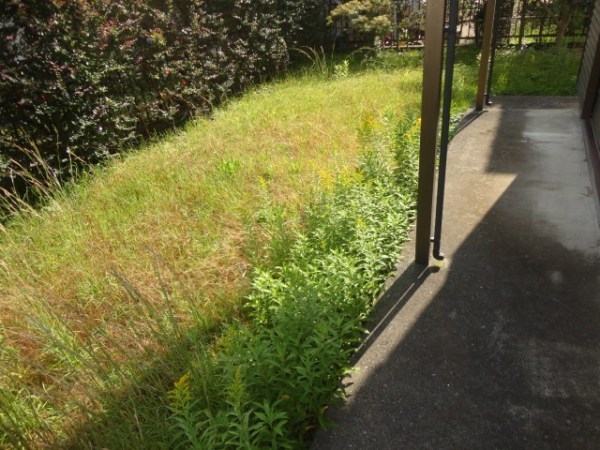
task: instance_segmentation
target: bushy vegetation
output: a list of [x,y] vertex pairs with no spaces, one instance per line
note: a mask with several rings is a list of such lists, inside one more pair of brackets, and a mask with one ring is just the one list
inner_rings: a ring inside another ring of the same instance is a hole
[[408,39],[413,38],[424,22],[424,4],[417,6],[413,3],[395,0],[350,0],[339,3],[331,12],[328,19],[330,24],[341,18],[345,18],[353,30],[363,33],[371,38],[377,37],[381,39],[387,34],[394,32]]
[[52,182],[69,177],[83,166],[103,161],[124,149],[138,144],[144,138],[163,132],[258,82],[273,78],[285,69],[288,59],[287,46],[294,43],[310,3],[290,0],[179,0],[157,1],[133,0],[79,0],[69,1],[5,0],[0,7],[0,83],[0,187],[22,191],[27,183],[22,179]]
[[[325,407],[342,395],[340,381],[348,367],[349,356],[362,335],[362,326],[383,283],[394,267],[411,223],[416,191],[410,189],[416,178],[415,162],[418,140],[412,139],[413,145],[398,145],[399,153],[406,162],[394,171],[390,165],[389,148],[374,149],[367,153],[359,170],[345,178],[332,179],[333,185],[316,201],[307,213],[307,229],[297,237],[282,266],[256,269],[249,302],[251,326],[232,326],[218,344],[219,351],[215,355],[203,354],[189,372],[178,381],[169,395],[177,441],[183,448],[298,448],[306,444],[306,434],[317,424],[325,425]],[[404,133],[396,133],[395,143],[404,141]],[[203,387],[208,384],[212,387],[208,392]],[[418,123],[410,132],[418,131]]]
[[166,393],[181,376],[196,366],[201,350],[217,354],[221,344],[211,344],[222,332],[223,323],[249,320],[243,304],[250,287],[252,267],[281,267],[305,222],[305,204],[333,183],[340,173],[354,174],[359,150],[370,141],[368,131],[382,121],[382,110],[396,110],[390,128],[408,112],[417,112],[421,79],[418,54],[409,54],[404,69],[378,69],[364,73],[338,70],[331,78],[310,75],[258,88],[178,134],[114,163],[49,198],[44,209],[16,214],[0,235],[0,282],[3,294],[0,410],[4,445],[126,448],[151,446],[169,448],[173,445]]

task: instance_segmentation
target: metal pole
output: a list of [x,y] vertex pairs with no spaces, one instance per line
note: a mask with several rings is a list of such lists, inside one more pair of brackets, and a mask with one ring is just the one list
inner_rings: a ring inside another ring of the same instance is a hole
[[449,22],[447,34],[446,62],[445,67],[444,92],[442,117],[439,166],[438,173],[438,184],[436,206],[436,211],[433,244],[433,255],[435,259],[440,260],[444,259],[444,255],[440,252],[445,189],[445,185],[450,122],[454,68],[456,41],[456,33],[458,18],[458,0],[449,0],[450,4],[449,15]]
[[521,6],[522,7],[520,20],[521,20],[519,33],[519,37],[518,44],[520,48],[523,44],[523,41],[525,29],[525,25],[527,5],[527,0],[523,0]]
[[444,0],[428,0],[426,6],[426,18],[424,60],[423,65],[423,79],[419,173],[419,180],[417,206],[416,249],[415,261],[419,264],[429,265],[432,216],[436,159],[437,136],[440,100],[443,47],[443,36],[445,16],[445,5]]
[[498,34],[499,22],[500,6],[500,2],[497,2],[496,6],[496,10],[495,17],[499,19],[494,20],[492,39],[491,46],[491,52],[486,91],[485,96],[485,104],[489,106],[493,104],[490,100],[492,86],[496,52]]
[[479,75],[478,84],[478,88],[475,105],[475,109],[480,112],[483,108],[489,61],[492,35],[496,3],[496,0],[487,0],[484,30]]

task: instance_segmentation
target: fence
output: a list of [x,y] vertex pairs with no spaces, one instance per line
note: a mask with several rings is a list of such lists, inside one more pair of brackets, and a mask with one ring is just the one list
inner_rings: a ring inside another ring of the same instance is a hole
[[[562,0],[499,0],[496,14],[497,26],[497,35],[499,44],[508,45],[539,45],[548,44],[583,45],[589,25],[593,0],[566,1]],[[479,43],[486,3],[482,0],[467,0],[462,2],[459,22],[460,38],[463,42],[470,42]]]
[[[497,36],[499,45],[533,45],[560,44],[572,46],[580,46],[584,44],[590,20],[594,0],[498,0],[497,5]],[[407,47],[422,46],[423,41],[425,20],[424,13],[426,0],[394,0],[392,4],[391,19],[394,30],[382,38],[382,47]],[[459,9],[458,38],[460,44],[480,43],[486,0],[459,0]],[[357,47],[367,43],[359,33],[353,33],[347,21],[341,20],[334,25],[333,33],[341,47]]]

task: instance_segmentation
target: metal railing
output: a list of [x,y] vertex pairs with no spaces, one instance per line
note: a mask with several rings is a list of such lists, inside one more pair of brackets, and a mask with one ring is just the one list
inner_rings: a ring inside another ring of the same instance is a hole
[[[557,36],[563,45],[580,46],[584,44],[590,21],[594,0],[582,0],[567,3],[556,0],[499,0],[498,9],[498,44],[519,46],[530,45],[538,46],[557,43]],[[394,30],[382,38],[380,46],[390,48],[402,48],[422,46],[424,41],[426,0],[395,0],[392,6],[391,19]],[[483,25],[487,0],[459,0],[457,31],[457,43],[462,44],[481,44]],[[361,34],[352,31],[347,20],[340,20],[334,24],[333,34],[347,46],[356,47],[365,43]],[[571,5],[568,9],[561,9],[561,5]]]

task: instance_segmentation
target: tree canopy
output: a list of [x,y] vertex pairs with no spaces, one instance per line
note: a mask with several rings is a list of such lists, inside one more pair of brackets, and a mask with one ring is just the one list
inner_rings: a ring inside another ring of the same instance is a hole
[[351,0],[339,5],[331,11],[328,21],[330,25],[338,18],[345,17],[350,21],[350,26],[358,31],[370,34],[381,35],[391,31],[393,27],[391,20],[391,0]]

